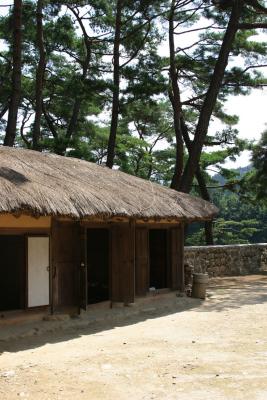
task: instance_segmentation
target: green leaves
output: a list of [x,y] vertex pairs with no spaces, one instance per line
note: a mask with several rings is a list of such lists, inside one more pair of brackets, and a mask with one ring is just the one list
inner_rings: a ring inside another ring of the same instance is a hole
[[[236,194],[221,189],[212,195],[214,204],[220,209],[219,217],[213,222],[213,228],[214,244],[240,244],[265,242],[267,239],[267,209],[263,206],[246,202]],[[201,245],[205,244],[204,229],[201,224],[194,224],[189,229],[189,234],[186,241],[186,245]]]
[[261,138],[260,142],[254,146],[252,153],[252,157],[253,169],[246,174],[243,178],[241,182],[241,194],[245,197],[251,198],[250,199],[255,202],[260,202],[267,206],[267,131],[264,131]]

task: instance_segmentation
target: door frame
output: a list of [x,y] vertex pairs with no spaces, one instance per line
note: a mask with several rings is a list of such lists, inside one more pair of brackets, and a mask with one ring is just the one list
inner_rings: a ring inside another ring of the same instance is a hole
[[[103,229],[108,231],[108,244],[109,248],[108,253],[108,272],[109,276],[108,281],[109,295],[109,299],[102,302],[106,301],[111,302],[112,292],[112,223],[95,223],[85,222],[81,223],[81,227],[84,231],[81,236],[82,238],[81,249],[82,247],[82,258],[86,271],[85,275],[86,277],[86,281],[87,285],[88,285],[88,262],[87,233],[88,229]],[[86,288],[86,308],[91,306],[95,303],[89,304],[88,301],[88,286]],[[80,294],[81,299],[84,294]],[[84,307],[81,308],[85,309]]]
[[[20,293],[21,301],[24,305],[18,311],[22,310],[26,311],[34,309],[51,310],[52,302],[52,288],[51,281],[52,277],[51,270],[51,246],[52,242],[51,237],[51,233],[49,228],[39,228],[41,229],[33,228],[0,228],[0,236],[18,236],[23,237],[24,241],[24,249],[23,272],[24,276],[23,281],[23,286]],[[28,237],[49,237],[49,261],[50,265],[49,274],[49,305],[44,306],[32,307],[28,307]],[[3,313],[10,312],[4,310],[1,312]],[[11,310],[12,312],[17,310]]]
[[[149,235],[150,231],[154,229],[161,230],[165,230],[167,234],[167,252],[166,254],[167,258],[166,262],[167,274],[166,279],[167,288],[171,290],[183,290],[184,284],[183,258],[184,256],[184,243],[183,234],[184,226],[183,222],[169,224],[165,223],[136,223],[136,230],[141,229],[147,230],[147,239],[148,243],[147,250],[148,254],[147,271],[147,292],[148,294],[150,279],[150,256],[149,239]],[[180,238],[177,249],[176,249],[179,254],[177,258],[179,266],[177,271],[174,271],[173,248],[173,235],[175,232],[179,233]],[[175,277],[180,281],[176,283]]]
[[[114,253],[113,255],[116,231],[120,227],[128,227],[129,231],[129,235],[132,235],[132,242],[134,257],[132,261],[135,265],[135,221],[131,220],[126,221],[105,221],[101,222],[89,221],[81,221],[80,224],[81,227],[86,229],[107,229],[109,232],[109,301],[111,307],[114,300],[114,294],[113,283],[115,278],[114,273]],[[133,298],[135,294],[135,287],[134,276],[133,281],[134,291]],[[87,259],[83,256],[86,261],[86,269],[88,265]],[[86,242],[84,246],[85,251],[87,251]],[[90,303],[86,305],[90,308]],[[124,302],[124,300],[120,300],[120,302]],[[135,276],[135,269],[133,273]]]

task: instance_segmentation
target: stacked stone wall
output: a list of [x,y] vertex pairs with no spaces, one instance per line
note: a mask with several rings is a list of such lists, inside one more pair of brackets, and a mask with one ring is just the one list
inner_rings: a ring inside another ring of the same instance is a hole
[[207,273],[211,276],[224,276],[254,274],[259,274],[267,271],[267,243],[261,244],[239,245],[201,246],[185,247],[185,264],[188,263],[194,267],[194,272]]

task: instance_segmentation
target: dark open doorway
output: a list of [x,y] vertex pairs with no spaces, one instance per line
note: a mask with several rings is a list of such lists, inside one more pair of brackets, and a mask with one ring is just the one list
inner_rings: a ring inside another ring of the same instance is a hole
[[149,242],[150,264],[150,287],[154,287],[157,289],[167,288],[167,230],[163,229],[151,229],[149,232]]
[[88,304],[98,303],[99,302],[109,300],[109,254],[109,229],[98,228],[96,229],[87,229],[87,262],[88,268],[87,272],[88,288]]
[[9,236],[1,235],[0,238],[0,311],[16,310],[25,308],[25,241],[23,236]]

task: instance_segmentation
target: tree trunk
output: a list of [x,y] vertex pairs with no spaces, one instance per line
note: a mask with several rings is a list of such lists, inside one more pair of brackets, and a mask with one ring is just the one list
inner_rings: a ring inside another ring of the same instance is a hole
[[187,193],[190,192],[195,172],[198,166],[202,150],[207,133],[210,120],[218,95],[223,79],[229,56],[238,28],[238,24],[243,5],[243,0],[235,0],[227,28],[223,40],[218,58],[216,62],[213,74],[211,78],[210,85],[200,112],[199,118],[191,148],[190,154],[183,173],[179,190]]
[[[66,137],[69,141],[73,135],[77,127],[81,106],[83,101],[82,98],[83,86],[86,79],[91,59],[91,44],[89,38],[86,36],[84,38],[85,49],[86,55],[85,59],[83,63],[83,71],[82,75],[80,79],[80,84],[81,86],[75,99],[73,107],[72,114],[68,127],[66,135]],[[84,31],[84,35],[87,35],[86,34]]]
[[173,0],[169,17],[169,56],[170,62],[169,75],[171,83],[171,86],[169,94],[170,100],[172,105],[174,126],[176,141],[176,147],[175,168],[171,184],[171,188],[178,190],[183,170],[183,140],[180,120],[181,118],[181,109],[180,92],[177,79],[178,75],[176,67],[175,56],[174,29],[174,9],[175,1]]
[[37,45],[39,53],[39,60],[36,72],[36,77],[35,100],[35,118],[33,127],[33,131],[32,146],[34,150],[40,150],[39,146],[39,142],[41,134],[41,126],[42,106],[43,94],[44,76],[46,64],[45,57],[46,59],[46,54],[45,50],[43,34],[43,16],[42,12],[43,10],[43,0],[38,0],[37,5],[36,17],[37,27]]
[[[201,197],[205,200],[210,202],[211,200],[209,193],[207,189],[205,179],[203,175],[199,166],[198,165],[195,175],[197,179],[199,186]],[[205,235],[205,240],[207,245],[212,245],[214,244],[213,235],[213,228],[212,221],[205,221],[204,225]]]
[[87,75],[91,60],[91,42],[90,38],[87,33],[86,28],[83,22],[82,17],[80,17],[78,12],[71,5],[67,5],[68,9],[73,13],[78,23],[83,34],[83,40],[85,52],[85,57],[83,61],[81,61],[82,67],[82,74],[79,80],[79,87],[77,87],[73,105],[72,110],[71,116],[66,130],[65,141],[58,141],[58,136],[56,130],[52,125],[48,113],[44,114],[46,120],[55,139],[57,143],[56,148],[56,154],[64,155],[69,144],[70,140],[74,135],[77,129],[81,107],[83,102],[84,85]]
[[107,161],[106,163],[107,167],[112,168],[114,163],[116,138],[118,122],[119,106],[120,79],[120,64],[119,66],[120,58],[120,47],[121,25],[122,4],[122,0],[117,0],[116,14],[115,31],[114,43],[113,54],[113,62],[114,66],[113,73],[113,91],[112,110],[112,114],[110,132],[108,144],[107,157]]
[[213,221],[206,221],[204,222],[205,240],[207,245],[214,245],[213,232]]
[[21,92],[21,53],[22,31],[22,0],[14,0],[13,17],[13,44],[12,42],[13,59],[12,64],[13,68],[12,73],[12,89],[9,106],[8,118],[5,138],[4,139],[4,146],[13,146],[15,141],[16,133],[16,128],[18,112],[20,102]]
[[[204,176],[201,171],[199,164],[198,166],[195,173],[196,178],[198,182],[201,195],[202,198],[210,202],[210,196],[206,186],[206,184]],[[213,237],[213,228],[212,221],[207,221],[204,223],[205,235],[205,240],[207,245],[212,245],[214,244]],[[181,119],[181,125],[183,137],[185,143],[189,154],[191,150],[192,142],[190,139],[187,126],[182,116]]]

